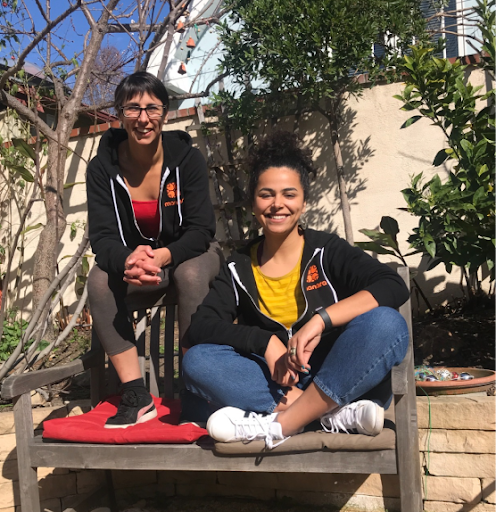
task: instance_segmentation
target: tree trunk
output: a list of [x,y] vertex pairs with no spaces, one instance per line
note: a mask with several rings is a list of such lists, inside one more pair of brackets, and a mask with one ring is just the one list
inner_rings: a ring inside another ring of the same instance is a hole
[[[46,183],[44,191],[45,197],[46,223],[41,233],[34,257],[33,286],[33,307],[36,308],[55,275],[56,261],[58,252],[57,248],[65,230],[66,222],[63,201],[65,174],[65,166],[67,151],[67,140],[62,140],[60,144],[56,141],[49,139],[46,178]],[[67,123],[62,123],[57,130],[59,137],[63,126]]]
[[335,163],[337,171],[338,185],[346,239],[350,245],[354,245],[354,241],[351,217],[349,200],[346,188],[346,181],[344,171],[344,165],[342,157],[338,131],[339,126],[337,118],[335,105],[341,100],[329,101],[327,118],[329,123]]

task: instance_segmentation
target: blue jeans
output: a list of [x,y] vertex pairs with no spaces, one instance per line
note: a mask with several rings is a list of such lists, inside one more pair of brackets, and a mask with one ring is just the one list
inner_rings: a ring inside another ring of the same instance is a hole
[[[407,326],[403,318],[395,309],[379,307],[357,317],[347,324],[340,336],[333,343],[326,344],[325,340],[318,345],[310,359],[311,370],[309,374],[300,373],[298,387],[304,389],[312,382],[324,393],[340,406],[361,399],[370,399],[387,408],[391,400],[390,375],[391,368],[401,362],[406,353],[409,337]],[[288,389],[273,381],[264,357],[239,352],[229,345],[201,344],[191,348],[183,357],[183,378],[187,389],[218,407],[233,406],[244,410],[265,413],[272,413]]]

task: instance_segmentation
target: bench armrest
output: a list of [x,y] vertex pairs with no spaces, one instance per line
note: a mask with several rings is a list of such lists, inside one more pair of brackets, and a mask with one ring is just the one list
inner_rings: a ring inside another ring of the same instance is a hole
[[98,351],[91,350],[80,358],[67,364],[52,367],[48,369],[38,370],[18,375],[11,375],[5,379],[1,388],[1,395],[3,399],[11,399],[15,397],[31,391],[43,386],[54,383],[73,376],[97,365],[98,363]]
[[404,359],[399,365],[393,367],[391,371],[391,381],[392,391],[394,395],[403,395],[407,394],[408,384],[408,373],[411,372],[413,373],[413,369],[411,361],[412,357],[412,345],[410,344]]

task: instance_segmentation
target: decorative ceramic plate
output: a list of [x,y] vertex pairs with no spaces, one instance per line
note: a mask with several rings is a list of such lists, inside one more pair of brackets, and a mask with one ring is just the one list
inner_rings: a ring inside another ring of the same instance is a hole
[[[451,373],[455,372],[460,375],[462,373],[468,373],[475,378],[467,380],[431,381],[416,381],[416,393],[418,396],[431,395],[445,395],[460,394],[480,392],[484,392],[493,389],[492,395],[494,391],[496,376],[496,372],[492,370],[472,368],[468,367],[446,367]],[[433,367],[436,371],[442,367]]]

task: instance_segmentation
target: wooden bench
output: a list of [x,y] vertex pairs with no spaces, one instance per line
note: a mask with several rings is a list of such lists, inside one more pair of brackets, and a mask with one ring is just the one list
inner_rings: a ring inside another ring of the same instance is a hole
[[[421,490],[412,341],[411,336],[408,352],[403,362],[392,370],[392,383],[396,432],[396,449],[360,452],[343,450],[339,451],[325,450],[307,453],[274,454],[260,457],[251,455],[223,456],[215,455],[212,442],[183,445],[166,444],[154,445],[109,445],[53,442],[34,435],[30,394],[32,390],[62,380],[89,369],[91,373],[91,397],[94,404],[105,396],[104,378],[105,356],[94,335],[91,350],[80,359],[62,366],[9,377],[2,384],[2,398],[13,399],[22,512],[40,512],[37,467],[44,467],[116,470],[142,470],[208,471],[320,473],[399,474],[401,506],[402,512],[418,512],[423,510]],[[150,321],[152,330],[150,346],[149,379],[151,392],[158,395],[160,308],[166,308],[164,360],[165,366],[164,396],[173,397],[174,358],[180,357],[175,353],[173,335],[175,297],[166,297],[148,313],[140,308],[138,312],[137,337],[143,374],[146,368],[143,347],[145,322]],[[407,321],[411,333],[411,310],[409,301],[399,310]],[[408,284],[408,268],[401,267],[397,270]]]

